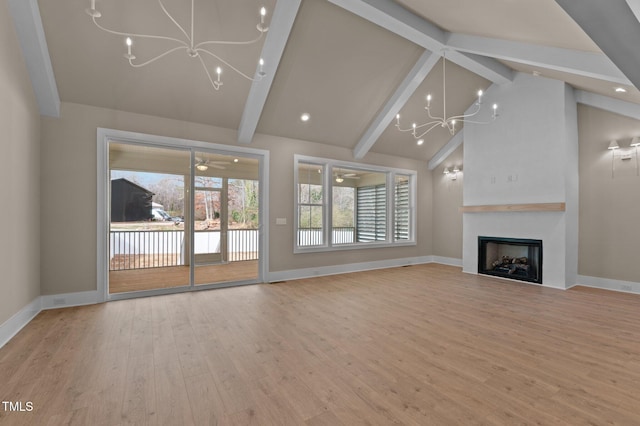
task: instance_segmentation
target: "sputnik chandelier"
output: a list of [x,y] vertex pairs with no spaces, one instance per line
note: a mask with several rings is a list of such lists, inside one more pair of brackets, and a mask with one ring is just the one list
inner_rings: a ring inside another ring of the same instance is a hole
[[410,128],[402,128],[400,122],[400,114],[396,115],[396,122],[395,127],[402,132],[411,132],[415,139],[418,139],[418,146],[424,142],[421,138],[433,129],[438,127],[447,128],[451,135],[454,135],[456,131],[456,124],[460,122],[464,123],[487,124],[494,120],[498,117],[498,105],[493,103],[491,120],[485,121],[474,121],[470,119],[478,114],[482,107],[482,101],[483,91],[479,89],[477,101],[473,105],[474,109],[469,113],[447,117],[446,102],[446,57],[444,53],[442,57],[443,75],[443,113],[441,117],[432,115],[431,104],[432,97],[430,93],[426,97],[427,104],[425,108],[430,121],[420,124],[414,122]]
[[[246,41],[227,41],[213,40],[196,42],[194,35],[195,30],[194,25],[195,9],[194,4],[195,0],[191,0],[191,21],[190,32],[186,31],[168,11],[161,0],[158,0],[159,7],[180,31],[185,36],[184,40],[168,36],[132,33],[112,30],[101,25],[98,20],[103,14],[96,9],[96,0],[91,0],[90,8],[84,10],[92,19],[93,23],[100,29],[108,33],[125,37],[125,42],[127,50],[124,56],[132,67],[140,68],[150,64],[176,51],[184,50],[192,58],[198,58],[213,88],[218,91],[222,85],[221,76],[223,70],[221,66],[217,66],[215,71],[218,76],[214,79],[202,56],[204,54],[211,56],[241,76],[251,81],[257,81],[266,75],[263,70],[264,62],[262,58],[259,59],[258,66],[257,78],[253,78],[235,67],[210,50],[210,46],[217,45],[249,45],[258,42],[269,29],[265,25],[266,9],[262,7],[259,14],[259,22],[256,27],[259,33],[256,38]],[[136,57],[133,53],[132,47],[135,39],[150,39],[170,41],[175,47],[169,47],[162,53],[143,62],[134,63]]]

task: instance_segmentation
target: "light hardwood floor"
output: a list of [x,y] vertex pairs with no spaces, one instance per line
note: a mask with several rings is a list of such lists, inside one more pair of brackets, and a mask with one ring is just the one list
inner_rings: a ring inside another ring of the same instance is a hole
[[587,289],[561,290],[464,274],[457,268],[438,265],[422,265],[286,282],[112,302],[106,304],[43,312],[0,351],[0,398],[4,401],[33,401],[32,413],[0,413],[0,425],[114,425],[137,424],[198,425],[390,425],[511,425],[640,424],[640,296]]

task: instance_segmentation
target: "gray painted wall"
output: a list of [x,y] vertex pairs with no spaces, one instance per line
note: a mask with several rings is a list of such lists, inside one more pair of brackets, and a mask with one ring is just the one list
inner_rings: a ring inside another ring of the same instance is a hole
[[13,23],[10,17],[5,0],[0,2],[0,128],[2,134],[0,141],[0,222],[3,227],[0,248],[0,269],[2,276],[0,280],[0,325],[40,295],[40,183],[39,179],[40,147],[40,119],[37,106]]

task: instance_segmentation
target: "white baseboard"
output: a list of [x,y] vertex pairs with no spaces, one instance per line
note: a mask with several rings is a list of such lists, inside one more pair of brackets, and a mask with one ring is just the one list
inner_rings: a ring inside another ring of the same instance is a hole
[[365,271],[379,269],[419,264],[432,263],[432,256],[422,256],[416,257],[357,263],[310,268],[297,269],[281,271],[269,272],[267,282],[275,282],[292,280],[322,276],[334,275],[338,274]]
[[596,277],[579,275],[577,285],[602,289],[624,292],[629,293],[640,294],[640,283]]
[[41,296],[42,301],[41,305],[43,310],[69,307],[86,305],[100,303],[101,301],[97,289],[92,291],[89,291],[70,293],[50,295],[45,295]]
[[91,291],[52,295],[44,295],[36,298],[6,321],[0,325],[0,349],[23,328],[39,313],[43,310],[69,307],[101,303],[97,289],[96,291]]
[[435,263],[447,265],[452,266],[461,267],[463,266],[462,259],[458,258],[454,258],[437,256],[431,256],[431,263]]
[[24,327],[39,313],[41,312],[41,297],[37,297],[6,321],[2,324],[0,324],[0,349],[19,332]]

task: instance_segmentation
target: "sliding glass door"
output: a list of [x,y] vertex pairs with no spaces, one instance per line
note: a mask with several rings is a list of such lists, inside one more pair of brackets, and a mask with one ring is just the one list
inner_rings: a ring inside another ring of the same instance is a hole
[[258,282],[259,276],[259,160],[253,157],[181,147],[156,146],[152,144],[111,141],[108,145],[109,212],[108,247],[108,296],[118,298],[171,292],[238,283]]
[[198,286],[229,282],[250,280],[258,278],[259,254],[259,187],[258,183],[259,163],[256,159],[237,156],[227,156],[209,152],[195,152],[195,165],[193,209],[194,215],[194,284]]

